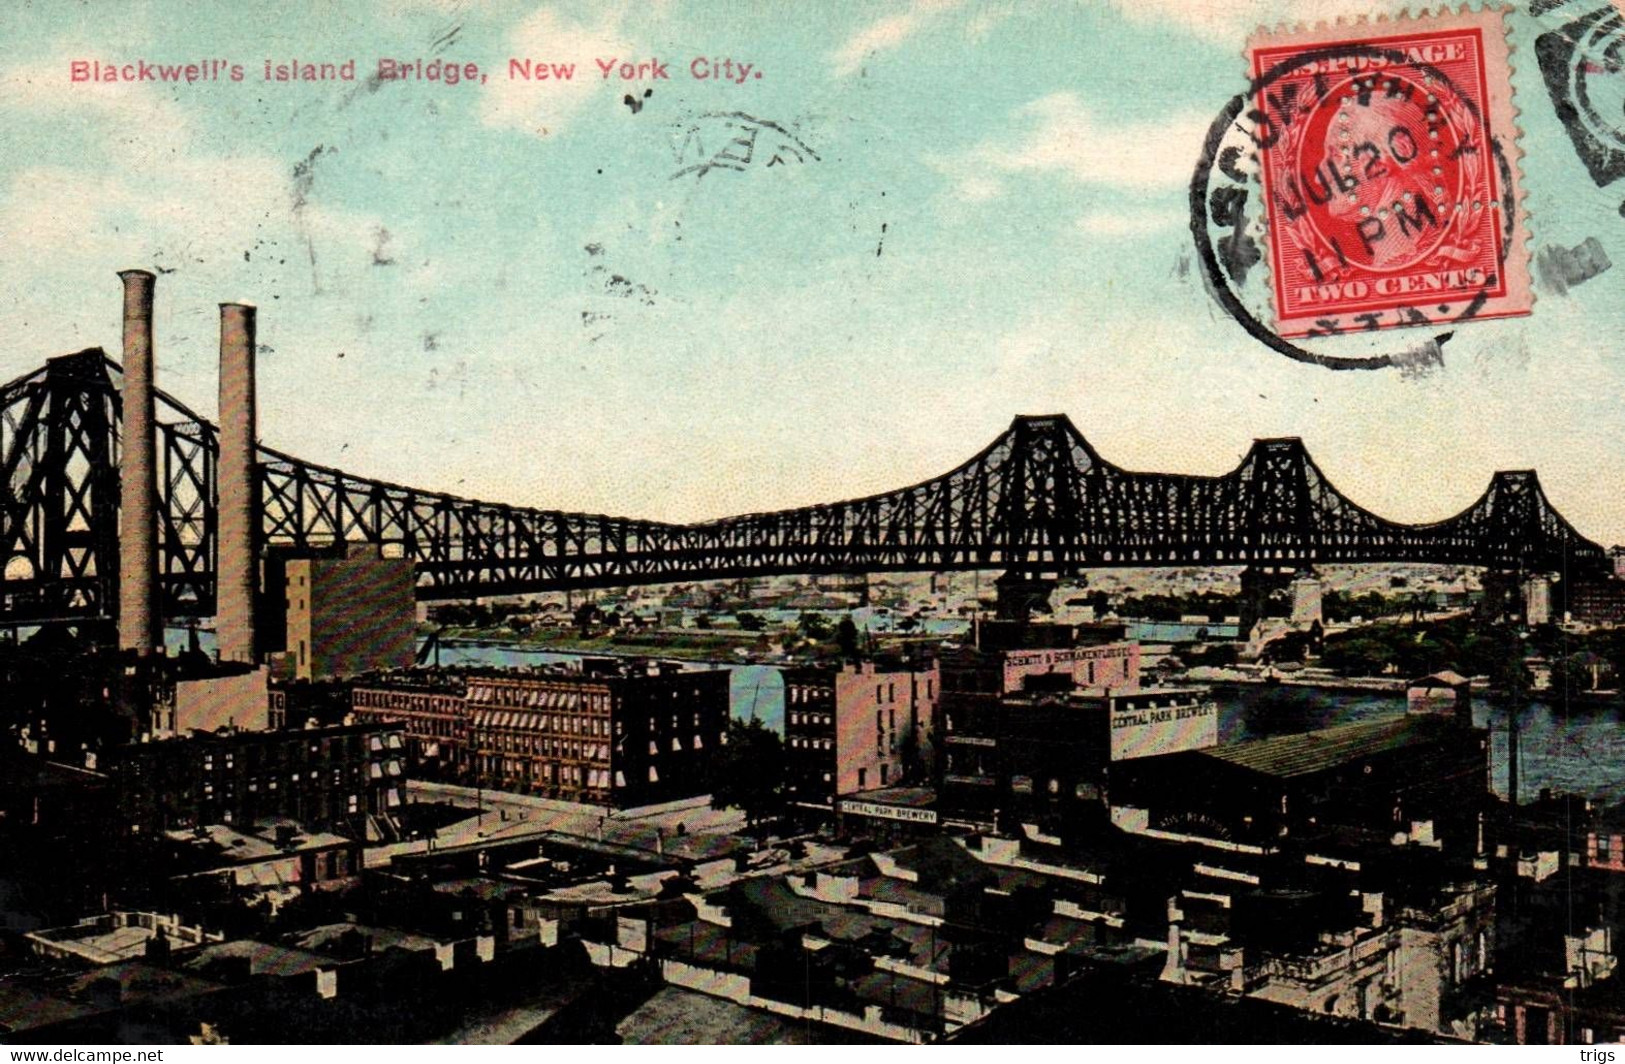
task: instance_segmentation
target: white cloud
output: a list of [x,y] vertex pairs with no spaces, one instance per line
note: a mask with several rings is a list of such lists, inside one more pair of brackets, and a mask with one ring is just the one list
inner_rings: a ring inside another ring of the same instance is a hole
[[1035,100],[1016,112],[1023,130],[1013,140],[985,141],[957,159],[935,160],[935,164],[954,179],[958,197],[974,201],[991,199],[1003,190],[1003,177],[1023,173],[1058,173],[1080,182],[1131,189],[1170,188],[1187,185],[1211,117],[1187,110],[1154,122],[1134,123],[1098,117],[1074,92],[1061,92]]
[[[57,53],[0,72],[0,106],[14,126],[69,131],[84,154],[71,162],[43,161],[21,166],[0,187],[0,225],[10,252],[0,264],[0,329],[13,338],[0,378],[47,355],[110,339],[104,330],[111,316],[85,311],[79,292],[116,291],[115,268],[154,267],[165,273],[161,310],[183,335],[212,314],[214,301],[227,298],[261,299],[276,288],[323,291],[342,286],[371,266],[371,254],[381,222],[369,213],[334,207],[315,195],[295,209],[292,162],[251,145],[213,144],[187,107],[155,84],[71,82],[68,55]],[[404,261],[417,261],[414,234],[397,225],[391,236]],[[186,373],[185,355],[166,359],[166,372]]]
[[608,10],[594,23],[576,23],[546,8],[520,22],[509,36],[507,55],[514,59],[549,64],[574,65],[573,77],[563,80],[538,80],[510,79],[507,67],[494,71],[481,99],[480,114],[485,125],[522,130],[543,137],[557,134],[587,105],[605,95],[605,89],[621,84],[604,78],[594,59],[636,61],[640,55],[623,34],[624,8]]
[[920,31],[939,15],[958,6],[961,0],[914,0],[906,10],[886,16],[868,24],[850,37],[834,52],[832,59],[835,75],[844,77],[856,73],[867,59],[876,53],[893,50]]

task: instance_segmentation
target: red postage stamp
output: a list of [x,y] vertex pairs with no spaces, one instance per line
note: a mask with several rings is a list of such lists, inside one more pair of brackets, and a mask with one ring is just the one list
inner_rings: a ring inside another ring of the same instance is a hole
[[1506,40],[1500,12],[1482,11],[1259,34],[1248,43],[1254,92],[1248,116],[1258,128],[1259,169],[1265,200],[1276,325],[1282,337],[1318,336],[1466,319],[1522,316],[1532,309],[1527,259],[1518,192],[1518,158]]

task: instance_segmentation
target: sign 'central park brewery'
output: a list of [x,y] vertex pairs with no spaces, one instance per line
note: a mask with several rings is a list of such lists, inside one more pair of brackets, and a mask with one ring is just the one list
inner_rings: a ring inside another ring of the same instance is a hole
[[1109,698],[1110,759],[1116,761],[1212,747],[1218,742],[1218,715],[1216,703],[1204,692],[1157,690]]

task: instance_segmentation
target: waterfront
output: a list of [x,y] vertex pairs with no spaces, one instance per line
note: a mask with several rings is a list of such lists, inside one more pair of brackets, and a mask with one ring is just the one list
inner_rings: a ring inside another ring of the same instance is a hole
[[[1619,706],[1577,708],[1535,700],[1518,713],[1522,801],[1529,802],[1543,787],[1612,802],[1625,798],[1625,779],[1618,767],[1625,763],[1625,714]],[[1249,685],[1214,687],[1220,706],[1220,741],[1229,742],[1402,714],[1406,710],[1403,696],[1324,691],[1301,687],[1284,688]],[[1491,786],[1498,795],[1506,796],[1508,756],[1508,708],[1478,697],[1473,710],[1474,724],[1491,730]]]
[[[1579,708],[1537,700],[1520,711],[1521,793],[1527,803],[1544,787],[1612,802],[1625,799],[1625,776],[1617,767],[1625,763],[1625,707],[1589,705]],[[1231,742],[1400,714],[1405,710],[1404,696],[1328,691],[1298,686],[1220,685],[1213,688],[1220,708],[1220,741]],[[684,662],[685,668],[730,670],[730,715],[741,720],[757,719],[781,735],[784,730],[784,684],[779,666],[754,663]],[[473,665],[509,668],[564,662],[593,654],[529,649],[519,645],[456,643],[442,643],[440,661],[445,666]],[[1492,788],[1505,797],[1508,765],[1507,708],[1479,698],[1474,707],[1474,724],[1491,729]],[[185,629],[168,630],[171,654],[186,648]],[[199,632],[202,649],[213,650],[213,633]]]
[[[1625,781],[1617,767],[1625,762],[1625,725],[1620,707],[1567,708],[1545,702],[1533,702],[1519,713],[1522,796],[1528,802],[1544,787],[1615,802],[1625,797]],[[1220,710],[1220,741],[1231,742],[1286,732],[1309,730],[1404,713],[1404,696],[1325,691],[1301,687],[1237,686],[1215,687]],[[735,719],[758,719],[782,735],[784,726],[784,684],[777,665],[686,663],[691,668],[727,668],[731,670],[731,711]],[[443,647],[442,664],[521,666],[565,661],[582,655],[499,646],[457,645]],[[1491,729],[1491,784],[1498,795],[1507,793],[1507,708],[1479,699],[1474,708],[1474,724]]]

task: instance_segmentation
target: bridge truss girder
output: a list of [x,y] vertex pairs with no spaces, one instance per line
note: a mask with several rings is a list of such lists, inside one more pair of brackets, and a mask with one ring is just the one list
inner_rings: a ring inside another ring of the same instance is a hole
[[[1220,477],[1130,472],[1105,462],[1065,417],[1023,417],[974,457],[946,474],[901,490],[841,502],[684,525],[506,506],[362,478],[261,447],[259,471],[265,543],[310,548],[346,541],[395,546],[417,564],[419,598],[436,599],[793,574],[993,570],[1059,577],[1103,566],[1256,566],[1280,569],[1357,562],[1434,562],[1519,572],[1568,571],[1604,566],[1604,550],[1578,534],[1548,502],[1533,471],[1498,472],[1481,498],[1453,517],[1429,524],[1391,523],[1346,498],[1326,479],[1298,439],[1258,440],[1235,470]],[[0,586],[0,623],[113,617],[117,584],[117,367],[94,349],[60,358],[0,389]],[[209,615],[214,607],[216,429],[160,392],[160,582],[168,616]]]

